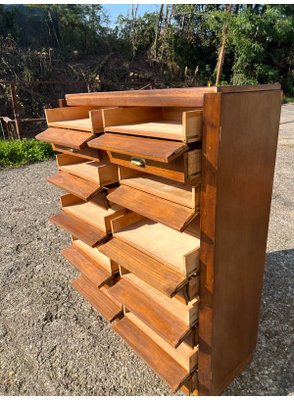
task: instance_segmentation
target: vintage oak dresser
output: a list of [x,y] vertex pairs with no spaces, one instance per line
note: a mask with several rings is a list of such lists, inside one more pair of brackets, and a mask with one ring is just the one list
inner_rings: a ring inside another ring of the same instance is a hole
[[280,85],[240,86],[71,94],[67,95],[62,107],[46,110],[48,129],[36,136],[40,140],[49,142],[57,152],[57,172],[47,180],[63,190],[60,213],[49,218],[51,222],[71,234],[73,243],[61,253],[81,274],[70,283],[111,325],[114,331],[174,390],[182,389],[186,394],[219,395],[252,359],[257,337],[269,216],[281,104]]

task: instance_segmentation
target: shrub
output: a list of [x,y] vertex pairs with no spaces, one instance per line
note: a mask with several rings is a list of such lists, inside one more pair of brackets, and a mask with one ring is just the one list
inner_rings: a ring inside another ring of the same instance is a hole
[[15,166],[20,166],[28,164],[32,162],[39,161],[43,161],[48,159],[52,157],[54,153],[50,144],[32,139],[28,140],[24,139],[25,140],[0,140],[0,167]]

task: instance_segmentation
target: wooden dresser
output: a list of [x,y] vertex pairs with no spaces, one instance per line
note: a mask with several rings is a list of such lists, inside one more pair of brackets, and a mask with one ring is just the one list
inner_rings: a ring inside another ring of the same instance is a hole
[[252,359],[257,337],[266,245],[282,94],[279,85],[259,85],[155,90],[73,94],[66,95],[65,107],[46,110],[48,128],[36,138],[50,143],[57,152],[57,172],[47,180],[67,192],[61,198],[61,212],[49,218],[51,222],[71,234],[73,243],[61,253],[81,274],[70,283],[110,323],[114,331],[174,390],[182,389],[186,394],[219,395]]

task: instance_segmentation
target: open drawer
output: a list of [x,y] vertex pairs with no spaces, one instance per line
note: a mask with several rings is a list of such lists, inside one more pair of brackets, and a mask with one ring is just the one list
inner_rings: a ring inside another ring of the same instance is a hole
[[193,181],[199,177],[201,169],[201,149],[196,149],[190,150],[186,144],[179,142],[115,134],[105,134],[88,142],[89,147],[107,151],[111,162],[118,165],[134,169],[143,172],[167,178],[182,183]]
[[118,265],[114,262],[108,257],[106,256],[101,252],[100,253],[99,247],[95,247],[93,248],[89,246],[83,242],[79,240],[74,240],[72,244],[76,250],[77,249],[80,252],[84,254],[96,263],[102,266],[104,270],[106,270],[108,274],[115,275],[118,271]]
[[127,168],[120,167],[119,173],[120,177],[120,186],[107,196],[108,200],[130,209],[135,212],[153,220],[161,223],[182,232],[197,215],[199,211],[200,187],[196,187],[188,184],[182,184],[158,177],[152,177]]
[[185,275],[181,273],[171,266],[148,255],[137,249],[131,245],[115,237],[111,239],[106,243],[99,245],[99,251],[112,259],[115,263],[119,264],[120,272],[121,275],[130,272],[168,297],[175,297],[184,304],[188,304],[190,300],[198,296],[199,294],[199,275],[194,275],[188,279]]
[[112,207],[107,210],[97,205],[97,203],[91,200],[87,202],[81,201],[78,197],[68,194],[61,196],[61,203],[62,209],[67,215],[71,215],[90,225],[90,226],[94,226],[106,233],[111,233],[111,221],[116,218],[125,214],[126,210],[122,207],[118,205],[112,205]]
[[73,130],[50,127],[49,128],[35,136],[36,139],[41,141],[46,142],[60,146],[65,146],[63,147],[76,150],[80,150],[86,146],[87,142],[95,136],[93,133]]
[[62,154],[56,156],[57,165],[59,170],[78,177],[86,180],[95,184],[99,187],[110,185],[118,181],[118,167],[106,161],[85,161],[79,157],[72,155]]
[[104,198],[103,207],[108,209],[108,202],[105,197],[105,194],[111,192],[106,188],[112,186],[112,184],[116,183],[118,179],[118,172],[116,166],[108,162],[104,162],[88,161],[72,155],[63,154],[56,157],[59,170],[59,172],[47,178],[48,182],[86,201],[88,200],[100,192],[104,192]]
[[190,327],[194,326],[198,320],[198,312],[199,298],[194,298],[187,304],[182,303],[176,297],[169,298],[150,285],[145,282],[132,273],[127,272],[122,275],[122,279],[109,289],[113,296],[129,310],[130,310],[172,345],[177,347],[190,330]]
[[125,341],[137,354],[144,361],[175,391],[179,389],[185,382],[191,374],[197,368],[198,358],[198,348],[191,349],[183,343],[176,349],[171,346],[151,329],[133,314],[129,312],[119,321],[115,321],[112,326],[113,330],[121,336]]
[[81,201],[81,199],[71,194],[67,194],[61,197],[62,212],[58,214],[50,217],[49,220],[56,225],[70,233],[75,237],[81,240],[93,248],[99,243],[106,241],[111,230],[111,220],[125,213],[125,209],[117,205],[113,205],[110,209],[106,210],[99,206],[91,200],[87,202]]
[[103,110],[104,128],[104,132],[117,133],[121,133],[131,135],[150,137],[180,141],[185,142],[194,142],[200,140],[202,135],[202,110],[175,108],[147,107],[125,107],[119,108]]
[[104,131],[103,127],[102,108],[98,107],[94,109],[90,107],[83,106],[79,107],[65,107],[49,109],[45,109],[46,120],[49,127],[54,127],[75,130],[94,133],[99,133]]
[[90,303],[92,307],[108,321],[110,322],[121,315],[122,311],[122,307],[116,300],[112,298],[108,291],[107,287],[96,288],[87,278],[81,275],[75,279],[70,282],[71,286],[75,289]]
[[112,279],[114,274],[118,272],[118,265],[103,254],[99,251],[97,247],[93,248],[90,247],[81,241],[79,240],[74,240],[71,246],[62,250],[61,253],[69,262],[91,282],[94,286],[99,288],[104,284]]
[[199,268],[199,256],[200,242],[197,230],[200,228],[193,225],[198,223],[195,219],[182,234],[162,224],[153,221],[133,212],[130,212],[112,220],[112,231],[114,237],[126,243],[145,254],[167,265],[186,277],[195,273]]

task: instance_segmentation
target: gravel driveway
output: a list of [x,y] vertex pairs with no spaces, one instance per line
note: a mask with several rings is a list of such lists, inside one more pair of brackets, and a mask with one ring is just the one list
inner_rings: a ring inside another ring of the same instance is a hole
[[[78,275],[60,255],[60,250],[71,242],[68,236],[48,222],[48,216],[59,211],[59,190],[46,183],[46,177],[56,170],[55,161],[49,161],[18,169],[9,169],[0,171],[0,197],[1,201],[0,220],[1,247],[0,254],[0,395],[172,395],[170,391],[151,370],[130,351],[120,338],[113,333],[107,323],[69,286],[68,280]],[[293,200],[294,196],[293,177],[294,155],[294,105],[283,106],[268,242],[265,279],[262,302],[259,339],[253,363],[226,390],[225,395],[288,395],[294,392],[293,377],[294,364],[293,324],[294,210]]]

